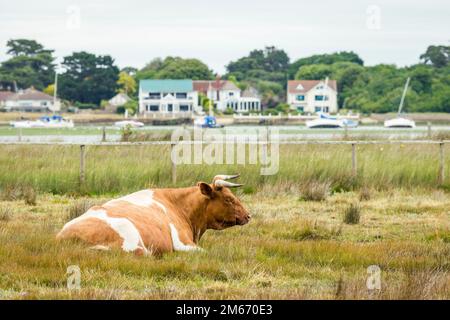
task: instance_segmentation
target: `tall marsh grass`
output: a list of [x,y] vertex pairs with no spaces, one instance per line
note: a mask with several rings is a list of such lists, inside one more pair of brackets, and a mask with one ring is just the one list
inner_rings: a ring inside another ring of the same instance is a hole
[[[351,147],[344,145],[281,145],[279,149],[280,157],[279,170],[277,174],[263,177],[260,173],[261,164],[233,165],[220,164],[206,165],[177,165],[177,186],[189,186],[201,180],[209,182],[216,173],[241,173],[241,181],[256,190],[263,186],[275,192],[296,189],[306,184],[318,182],[322,183],[329,182],[332,191],[342,191],[351,190],[363,185],[369,188],[380,189],[395,187],[435,187],[438,173],[438,147],[433,145],[360,145],[357,152],[358,174],[355,178],[351,172]],[[128,192],[146,187],[173,187],[171,180],[170,146],[157,145],[153,146],[88,146],[86,154],[86,176],[85,185],[81,188],[79,181],[79,146],[0,146],[0,187],[3,191],[17,185],[30,185],[38,191],[56,194],[114,194]],[[450,167],[450,157],[446,157],[445,169],[448,173]],[[449,185],[450,179],[448,174],[444,186]]]

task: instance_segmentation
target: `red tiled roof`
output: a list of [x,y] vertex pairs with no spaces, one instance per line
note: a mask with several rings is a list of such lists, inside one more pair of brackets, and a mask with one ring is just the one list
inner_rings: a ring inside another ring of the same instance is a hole
[[15,94],[13,93],[15,92],[7,91],[0,91],[0,101],[5,101],[10,97]]
[[[288,92],[291,93],[303,93],[307,92],[313,88],[318,84],[322,82],[323,83],[326,81],[322,80],[289,80],[288,83]],[[333,90],[337,91],[337,87],[336,80],[329,80],[328,82],[328,86],[332,88]],[[299,89],[298,87],[301,83],[303,89]]]
[[29,88],[21,92],[18,92],[8,98],[8,100],[16,100],[14,101],[23,100],[53,100],[53,97],[43,92],[37,90],[33,88]]
[[208,90],[210,86],[215,90],[219,89],[220,90],[240,90],[233,82],[226,80],[219,80],[221,81],[213,80],[194,80],[193,83],[194,90],[199,92],[206,93]]

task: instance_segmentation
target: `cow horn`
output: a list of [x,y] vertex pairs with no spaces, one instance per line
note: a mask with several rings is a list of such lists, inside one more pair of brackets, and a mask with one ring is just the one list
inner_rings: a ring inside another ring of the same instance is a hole
[[225,187],[230,188],[243,186],[243,184],[239,184],[233,183],[223,180],[218,179],[220,180],[214,180],[214,185],[218,187]]
[[241,175],[239,174],[235,174],[237,175],[216,175],[213,180],[214,183],[217,180],[228,180],[237,178]]

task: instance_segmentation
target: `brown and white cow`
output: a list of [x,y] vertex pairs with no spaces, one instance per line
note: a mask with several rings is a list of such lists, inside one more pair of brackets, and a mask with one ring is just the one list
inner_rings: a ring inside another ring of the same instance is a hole
[[243,225],[249,222],[250,216],[248,212],[228,188],[242,186],[225,180],[239,177],[237,175],[217,175],[211,185],[200,181],[195,187],[166,189],[150,189],[142,190],[120,198],[111,200],[100,206],[94,206],[82,215],[68,222],[58,234],[56,239],[79,239],[98,249],[108,249],[112,247],[120,247],[125,251],[140,254],[161,254],[167,252],[177,251],[202,250],[196,245],[207,229],[221,230],[236,225]]

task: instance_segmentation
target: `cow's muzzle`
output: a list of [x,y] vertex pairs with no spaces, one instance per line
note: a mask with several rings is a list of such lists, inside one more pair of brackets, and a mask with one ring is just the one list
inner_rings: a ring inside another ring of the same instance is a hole
[[247,224],[250,220],[251,219],[251,215],[249,214],[245,215],[244,217],[240,217],[236,219],[236,224],[239,225],[243,225]]

